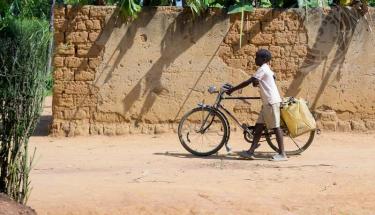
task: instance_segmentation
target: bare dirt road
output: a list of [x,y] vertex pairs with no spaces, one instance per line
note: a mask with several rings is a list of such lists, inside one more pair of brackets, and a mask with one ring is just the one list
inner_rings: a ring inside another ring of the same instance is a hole
[[[37,147],[36,162],[31,177],[33,189],[28,204],[40,214],[213,214],[375,214],[375,134],[322,133],[302,156],[291,157],[288,162],[274,163],[267,160],[241,160],[236,156],[227,156],[224,149],[218,156],[202,158],[192,156],[181,147],[175,134],[166,134],[158,136],[140,135],[117,137],[85,137],[67,138],[31,137],[31,147]],[[234,134],[231,143],[236,152],[249,147],[239,134]],[[269,150],[269,146],[263,145],[261,150]]]

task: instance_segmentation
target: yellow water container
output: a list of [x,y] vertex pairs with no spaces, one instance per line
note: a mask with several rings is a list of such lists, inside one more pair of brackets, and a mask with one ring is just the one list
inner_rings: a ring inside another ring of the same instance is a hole
[[316,129],[316,122],[307,105],[306,101],[302,99],[297,99],[290,97],[284,99],[283,104],[281,110],[281,117],[287,126],[291,137],[296,137],[300,135],[311,131]]

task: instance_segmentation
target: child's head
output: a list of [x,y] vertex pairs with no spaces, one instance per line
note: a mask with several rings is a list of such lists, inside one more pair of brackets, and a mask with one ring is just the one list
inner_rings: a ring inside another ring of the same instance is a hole
[[270,52],[268,50],[264,49],[259,49],[256,53],[256,55],[255,62],[257,66],[260,66],[264,64],[264,63],[268,63],[271,60],[272,56]]

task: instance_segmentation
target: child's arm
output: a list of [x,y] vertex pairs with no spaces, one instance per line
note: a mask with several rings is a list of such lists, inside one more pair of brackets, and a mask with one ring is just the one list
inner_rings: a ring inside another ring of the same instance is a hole
[[226,93],[229,95],[235,91],[236,91],[245,87],[251,84],[251,83],[258,82],[258,80],[256,78],[252,77],[251,78],[247,80],[232,88],[227,91]]

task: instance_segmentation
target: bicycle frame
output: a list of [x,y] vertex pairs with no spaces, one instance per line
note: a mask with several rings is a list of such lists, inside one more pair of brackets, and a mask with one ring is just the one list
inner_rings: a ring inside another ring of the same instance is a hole
[[[213,106],[210,106],[221,113],[226,113],[224,114],[223,114],[226,120],[227,120],[226,114],[235,121],[238,126],[244,131],[245,131],[250,135],[252,135],[251,131],[250,131],[246,125],[245,127],[243,123],[242,125],[237,118],[228,110],[223,106],[221,105],[221,101],[224,100],[247,100],[249,99],[258,100],[262,98],[258,97],[238,97],[224,96],[225,91],[216,91],[211,93],[218,93],[218,95],[215,102]],[[212,119],[210,123],[205,127],[204,126],[206,123],[210,115],[208,115],[203,121],[202,123],[202,127],[197,131],[203,133],[212,123],[214,119],[214,116]],[[202,107],[208,106],[210,105],[206,105],[202,103],[198,104],[198,106]]]

